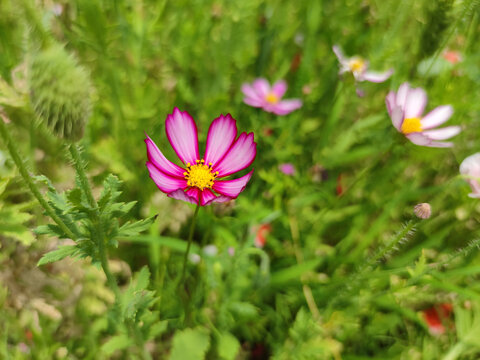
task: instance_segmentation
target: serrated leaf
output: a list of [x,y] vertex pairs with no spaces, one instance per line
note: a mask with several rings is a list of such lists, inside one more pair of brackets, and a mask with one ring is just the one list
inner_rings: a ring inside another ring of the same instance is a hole
[[142,290],[147,288],[149,284],[150,274],[150,272],[147,266],[144,266],[137,274],[136,278],[136,282],[135,289],[138,290]]
[[64,259],[64,258],[73,254],[77,251],[77,246],[73,245],[65,245],[67,246],[62,246],[55,250],[43,255],[41,259],[38,261],[37,266],[40,266],[49,263],[58,261]]
[[66,236],[59,226],[52,224],[48,224],[46,225],[42,225],[37,227],[34,231],[37,235],[44,235],[55,236],[61,238],[65,238]]
[[83,197],[82,192],[78,187],[66,192],[66,197],[70,204],[79,209],[91,209],[90,205],[84,200],[84,195]]
[[173,341],[172,349],[169,360],[201,360],[205,359],[205,356],[210,344],[210,339],[209,332],[204,326],[191,329],[188,328],[182,331],[176,332]]
[[217,350],[218,354],[222,360],[234,360],[240,348],[240,344],[238,340],[231,334],[227,332],[219,333],[217,340]]
[[137,201],[131,201],[133,202],[126,203],[120,202],[122,203],[115,203],[105,208],[105,211],[107,211],[111,213],[114,217],[121,217],[125,215],[136,205]]
[[142,220],[134,222],[129,222],[120,227],[119,231],[117,236],[122,237],[134,236],[139,234],[139,233],[148,229],[149,229],[155,220],[156,216],[152,216],[152,217]]
[[106,343],[102,345],[101,349],[106,355],[110,355],[114,353],[115,351],[122,350],[127,348],[133,344],[131,338],[124,334],[120,335],[114,336],[113,337],[109,339]]
[[42,182],[47,185],[49,191],[54,192],[56,192],[56,190],[49,178],[44,175],[38,175],[33,177],[35,181],[40,182]]
[[103,206],[110,202],[115,200],[122,192],[118,190],[123,182],[116,176],[110,173],[103,182],[103,190],[99,198],[98,202],[99,206]]

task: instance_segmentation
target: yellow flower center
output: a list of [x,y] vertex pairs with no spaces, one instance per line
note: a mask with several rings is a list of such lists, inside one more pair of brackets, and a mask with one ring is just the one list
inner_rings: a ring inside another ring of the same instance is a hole
[[212,172],[212,162],[206,165],[204,159],[200,160],[196,160],[196,164],[192,165],[189,163],[187,163],[186,168],[186,172],[184,172],[185,179],[187,180],[187,185],[190,187],[196,187],[202,191],[206,188],[212,188],[215,179],[218,175],[218,171],[216,172]]
[[273,104],[274,104],[278,103],[279,99],[274,93],[270,93],[266,95],[265,99],[268,103]]
[[406,135],[412,133],[416,132],[420,132],[423,130],[421,124],[421,119],[419,118],[405,118],[403,122],[401,128],[401,132]]
[[360,57],[354,57],[350,59],[348,64],[351,71],[355,73],[360,73],[364,71],[365,70],[366,64],[364,60]]

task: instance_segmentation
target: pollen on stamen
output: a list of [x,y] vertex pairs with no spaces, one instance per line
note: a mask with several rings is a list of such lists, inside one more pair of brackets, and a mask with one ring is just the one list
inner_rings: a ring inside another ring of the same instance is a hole
[[184,174],[187,181],[187,185],[190,187],[196,187],[202,191],[206,188],[212,188],[216,177],[219,174],[212,172],[212,164],[206,165],[204,159],[200,160],[196,160],[196,164],[192,166],[187,165],[187,170]]

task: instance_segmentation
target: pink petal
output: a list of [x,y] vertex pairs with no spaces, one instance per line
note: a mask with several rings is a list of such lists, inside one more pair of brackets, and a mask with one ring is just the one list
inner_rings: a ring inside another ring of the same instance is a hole
[[232,198],[222,195],[221,195],[205,203],[205,205],[208,205],[214,203],[222,203],[227,202],[233,200]]
[[428,147],[443,148],[452,147],[455,145],[451,142],[444,142],[434,141],[429,144],[425,145]]
[[344,63],[348,61],[348,60],[343,53],[343,52],[339,46],[338,45],[334,45],[332,48],[340,63]]
[[258,79],[256,79],[253,83],[253,88],[258,95],[263,98],[264,97],[271,91],[270,85],[266,79],[260,78]]
[[173,163],[166,159],[166,158],[153,141],[147,134],[145,141],[147,148],[147,155],[150,162],[164,173],[173,176],[183,178],[184,176],[183,174],[185,170]]
[[394,92],[392,91],[390,91],[386,97],[385,102],[386,102],[387,110],[390,116],[392,116],[392,110],[396,105],[395,99],[396,97]]
[[205,160],[206,164],[212,163],[214,165],[220,160],[221,160],[234,141],[237,135],[236,122],[229,113],[225,116],[221,115],[212,122],[208,131],[205,154]]
[[406,83],[401,84],[397,92],[396,97],[396,105],[401,107],[403,110],[405,107],[405,103],[407,95],[410,89],[409,83],[406,82]]
[[464,159],[460,165],[460,166],[459,170],[462,175],[466,175],[471,176],[476,178],[480,178],[480,153],[476,153],[472,155],[471,155]]
[[[168,197],[187,202],[194,204],[198,204],[199,195],[199,191],[195,188],[191,188],[186,192],[180,189],[177,190],[167,194]],[[194,192],[196,191],[191,191],[193,189],[198,191]]]
[[200,192],[200,202],[201,206],[205,206],[209,204],[214,200],[215,200],[216,196],[212,191],[207,188]]
[[260,108],[258,107],[263,107],[266,103],[264,99],[259,100],[259,99],[252,98],[248,97],[246,97],[242,100],[248,105],[251,105],[249,106]]
[[283,97],[287,89],[287,85],[285,81],[283,80],[278,80],[272,87],[272,93],[279,98]]
[[378,72],[368,71],[364,72],[362,76],[364,80],[376,83],[380,83],[386,81],[393,73],[393,69],[391,69],[382,73]]
[[424,90],[420,88],[416,88],[410,90],[407,95],[405,102],[404,113],[404,118],[420,118],[424,110],[425,106],[427,102],[427,96]]
[[284,115],[288,114],[302,106],[302,101],[298,99],[291,99],[289,100],[284,100],[279,102],[279,103],[272,105],[271,110],[274,114],[279,115]]
[[167,116],[166,123],[166,130],[167,136],[178,157],[185,163],[194,163],[199,158],[198,143],[197,128],[193,119],[186,111],[182,112],[177,108],[175,106],[173,113]]
[[244,95],[247,97],[254,99],[261,100],[262,98],[255,90],[250,84],[244,83],[246,84],[243,84],[241,89]]
[[174,177],[168,175],[159,170],[154,164],[148,161],[146,164],[150,176],[157,186],[162,192],[169,193],[176,190],[180,189],[184,189],[187,187],[187,183],[185,179],[181,179]]
[[423,133],[431,139],[434,140],[443,140],[448,139],[460,133],[461,129],[459,126],[448,126],[450,127],[446,127],[438,129],[425,131]]
[[417,145],[422,146],[427,146],[432,143],[431,139],[430,139],[421,133],[417,133],[419,132],[415,133],[411,133],[405,136],[411,141],[411,142]]
[[244,190],[253,173],[253,170],[247,174],[237,179],[232,180],[218,181],[214,182],[213,188],[216,192],[229,197],[233,199],[237,198],[240,193]]
[[213,169],[213,171],[218,171],[219,173],[218,177],[224,177],[248,167],[253,161],[256,155],[256,144],[254,141],[254,137],[253,133],[247,134],[242,132],[238,138],[230,148],[227,153],[219,163]]
[[430,129],[438,126],[447,121],[453,114],[453,110],[452,106],[448,105],[444,105],[436,108],[431,111],[426,115],[422,118],[421,123],[423,129]]
[[396,129],[400,132],[401,132],[401,127],[404,119],[403,115],[403,111],[401,107],[397,106],[393,109],[391,116],[392,123]]

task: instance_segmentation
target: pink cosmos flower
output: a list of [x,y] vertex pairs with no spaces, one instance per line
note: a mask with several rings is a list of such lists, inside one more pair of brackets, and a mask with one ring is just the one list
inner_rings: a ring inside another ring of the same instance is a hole
[[298,99],[281,100],[287,89],[287,85],[285,81],[281,80],[270,86],[267,80],[260,78],[255,80],[252,84],[242,84],[242,91],[245,96],[243,101],[248,105],[253,107],[262,108],[264,111],[273,113],[277,115],[286,115],[299,108],[302,106],[302,101]]
[[416,145],[432,147],[452,147],[454,143],[438,141],[448,139],[458,134],[462,129],[458,126],[452,126],[436,129],[435,128],[448,120],[453,115],[453,108],[449,105],[443,105],[434,109],[424,116],[422,116],[427,102],[427,96],[424,90],[420,88],[410,88],[409,83],[403,83],[396,93],[392,91],[386,96],[386,106],[394,127]]
[[173,113],[167,116],[165,126],[167,137],[174,150],[185,167],[181,167],[169,161],[162,153],[147,134],[145,140],[148,158],[146,163],[150,176],[160,190],[172,198],[204,206],[217,202],[225,202],[236,198],[244,189],[253,174],[253,170],[238,179],[228,180],[219,180],[244,169],[251,165],[256,155],[256,146],[253,133],[242,133],[237,137],[236,120],[232,118],[230,114],[221,115],[212,122],[208,131],[205,154],[201,158],[198,147],[198,139],[196,123],[187,112],[174,108]]
[[469,195],[469,197],[476,198],[480,198],[480,182],[479,184],[480,176],[480,153],[476,153],[470,156],[469,156],[463,160],[460,166],[460,174],[464,175],[465,179],[471,187],[472,191]]
[[346,57],[341,49],[338,45],[333,46],[333,50],[338,59],[340,63],[340,67],[339,76],[347,72],[351,72],[357,82],[366,81],[377,83],[385,82],[393,73],[393,69],[383,72],[376,72],[368,70],[369,62],[358,56]]

